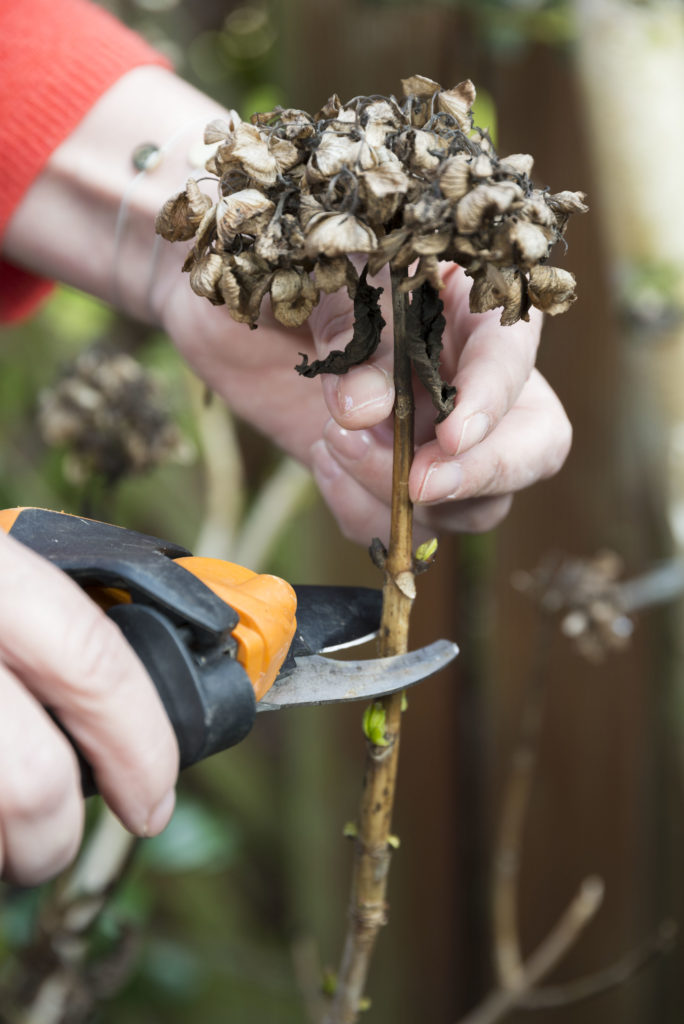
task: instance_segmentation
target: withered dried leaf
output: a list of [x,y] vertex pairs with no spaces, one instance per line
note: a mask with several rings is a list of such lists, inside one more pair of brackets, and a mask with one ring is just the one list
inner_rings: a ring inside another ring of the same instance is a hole
[[185,189],[165,202],[155,220],[155,232],[171,242],[189,240],[194,236],[205,212],[212,207],[212,199],[201,191],[195,179],[189,177]]
[[354,301],[354,310],[355,316],[352,339],[343,350],[333,350],[324,360],[316,360],[309,364],[307,355],[301,353],[303,361],[295,367],[299,374],[308,377],[315,377],[322,373],[343,374],[353,367],[367,360],[376,350],[381,338],[381,333],[385,323],[380,310],[379,297],[384,289],[371,287],[367,282],[367,268],[364,269],[359,278]]
[[529,281],[529,296],[532,304],[544,312],[553,316],[567,311],[576,300],[575,287],[576,283],[574,275],[563,269],[544,265],[533,267],[530,272]]
[[406,322],[410,358],[417,375],[431,396],[433,404],[438,413],[435,422],[440,422],[446,418],[454,408],[456,391],[455,387],[445,382],[441,377],[440,358],[445,320],[443,313],[443,305],[437,289],[426,280],[414,292],[407,314]]

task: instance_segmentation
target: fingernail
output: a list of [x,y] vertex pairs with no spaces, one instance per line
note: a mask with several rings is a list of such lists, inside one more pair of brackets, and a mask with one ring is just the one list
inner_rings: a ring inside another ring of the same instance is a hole
[[350,370],[346,375],[338,377],[337,388],[337,399],[341,415],[345,416],[370,406],[390,403],[392,399],[391,377],[382,367],[372,366],[365,366]]
[[324,440],[319,440],[311,447],[310,452],[312,463],[312,469],[316,477],[323,482],[328,481],[332,481],[342,473],[342,469],[332,456],[328,447]]
[[369,433],[364,430],[349,430],[340,426],[333,420],[329,420],[323,431],[323,438],[330,449],[344,459],[351,461],[360,461],[368,452],[371,441]]
[[424,504],[455,497],[463,478],[462,466],[458,462],[451,460],[435,461],[429,466],[419,492],[417,502]]
[[158,803],[149,816],[144,831],[144,835],[148,837],[154,836],[161,832],[167,825],[174,811],[176,796],[175,789],[170,789],[162,800]]
[[457,448],[457,453],[470,449],[484,439],[489,431],[491,424],[491,419],[485,412],[478,412],[468,417],[464,422]]

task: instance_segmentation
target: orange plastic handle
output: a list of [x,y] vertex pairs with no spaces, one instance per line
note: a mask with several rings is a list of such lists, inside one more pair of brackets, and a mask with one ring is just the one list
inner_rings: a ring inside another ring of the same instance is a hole
[[[188,556],[175,559],[178,564],[197,577],[219,597],[233,608],[239,616],[239,623],[232,632],[239,646],[237,659],[244,668],[252,683],[257,701],[270,689],[286,657],[296,630],[296,593],[287,582],[276,576],[256,573],[239,565],[216,559]],[[130,597],[125,591],[110,587],[90,587],[86,589],[92,598],[105,609],[114,604],[130,601]],[[0,530],[9,533],[24,507],[0,510]]]
[[243,666],[253,684],[257,701],[270,689],[286,657],[296,630],[296,612],[297,598],[294,590],[286,581],[273,575],[259,574],[236,564],[216,559],[189,556],[175,559],[177,563],[197,577],[217,595],[238,613],[240,621],[232,633],[238,643],[238,660]]

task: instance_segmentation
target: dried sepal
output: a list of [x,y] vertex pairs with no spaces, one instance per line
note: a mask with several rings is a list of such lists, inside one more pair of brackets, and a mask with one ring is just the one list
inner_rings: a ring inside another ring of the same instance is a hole
[[230,119],[218,118],[213,120],[207,124],[204,133],[204,144],[209,145],[224,142],[231,137],[241,119],[235,111],[230,111]]
[[451,89],[439,91],[436,98],[437,110],[451,115],[457,123],[460,129],[465,132],[469,131],[472,127],[472,118],[471,109],[476,97],[476,92],[474,84],[469,78]]
[[491,184],[479,184],[474,187],[458,201],[455,210],[455,222],[458,232],[467,235],[480,230],[485,219],[493,215],[500,214],[508,210],[513,202],[522,196],[522,191],[516,183],[508,181],[503,181]]
[[275,272],[271,281],[270,290],[273,313],[276,319],[285,326],[294,327],[299,327],[306,321],[318,301],[319,291],[316,285],[309,275],[293,269],[283,269]]
[[227,169],[236,167],[242,170],[251,181],[261,186],[273,186],[277,180],[278,168],[276,158],[269,148],[268,143],[261,135],[257,127],[249,123],[241,122],[227,140],[220,147],[214,159],[222,175]]
[[189,270],[191,288],[198,295],[206,298],[215,305],[223,304],[224,299],[218,287],[223,269],[223,260],[220,254],[207,253],[202,256],[195,258]]
[[532,304],[544,312],[552,316],[566,312],[576,300],[575,288],[576,282],[573,274],[563,269],[544,265],[532,268],[529,277],[529,296]]
[[321,291],[329,294],[336,292],[345,286],[351,298],[355,295],[358,280],[358,275],[353,265],[347,256],[340,256],[329,259],[321,256],[316,262],[313,272],[313,276],[316,287]]
[[268,224],[275,209],[275,204],[257,189],[245,189],[222,198],[217,205],[216,216],[216,225],[219,242],[224,247],[228,247],[234,240],[236,235],[241,233],[252,234],[257,233]]
[[[277,107],[243,122],[235,115],[208,124],[204,139],[217,147],[206,168],[217,176],[218,203],[214,207],[193,183],[179,205],[164,208],[172,223],[164,228],[168,238],[194,238],[194,246],[184,264],[198,290],[213,301],[224,301],[235,319],[255,326],[264,296],[270,290],[274,315],[283,323],[300,326],[322,293],[347,289],[363,306],[364,294],[348,254],[365,253],[367,274],[376,275],[388,262],[393,272],[413,268],[402,287],[411,292],[442,287],[440,261],[456,261],[473,279],[471,306],[474,310],[501,308],[503,324],[526,317],[531,302],[551,313],[565,311],[575,296],[573,275],[546,266],[552,246],[563,236],[570,214],[586,210],[584,193],[565,191],[553,195],[531,183],[532,156],[518,152],[499,159],[487,132],[471,126],[475,90],[469,79],[447,90],[427,76],[415,75],[402,82],[403,98],[360,96],[344,104],[336,94],[313,116],[302,110]],[[338,353],[315,372],[343,372],[363,348],[357,345],[353,353]],[[213,278],[220,259],[222,268],[218,285]]]
[[521,319],[528,320],[529,301],[526,279],[519,271],[512,267],[500,268],[488,263],[484,268],[472,274],[473,282],[469,298],[471,312],[484,312],[503,306],[500,322],[503,326],[509,326]]
[[324,212],[313,216],[307,225],[305,236],[306,240],[305,247],[308,256],[314,258],[321,255],[331,258],[352,253],[370,253],[377,247],[377,239],[371,228],[358,218],[348,213],[332,213]]
[[236,254],[224,254],[223,259],[223,268],[218,284],[219,291],[232,318],[238,322],[256,327],[263,299],[269,289],[272,278],[272,272],[268,263],[252,252]]
[[165,202],[155,220],[155,232],[171,242],[189,240],[194,236],[205,212],[213,206],[211,198],[201,191],[195,179],[189,177],[185,189]]
[[515,153],[500,159],[500,169],[504,172],[510,174],[523,175],[528,177],[531,175],[534,163],[534,158],[529,154]]

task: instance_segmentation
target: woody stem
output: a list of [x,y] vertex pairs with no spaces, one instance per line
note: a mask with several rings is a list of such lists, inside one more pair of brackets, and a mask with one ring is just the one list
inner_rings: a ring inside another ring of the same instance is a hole
[[[402,702],[402,693],[396,693],[379,701],[384,711],[384,742],[380,744],[367,740],[364,777],[357,829],[347,931],[334,999],[325,1024],[352,1024],[357,1018],[373,951],[379,930],[387,921],[386,893],[391,851],[389,843],[397,773]],[[415,590],[413,571],[412,536],[413,511],[408,486],[414,443],[414,403],[406,327],[408,295],[398,289],[406,272],[392,273],[392,296],[394,319],[394,374],[395,388],[393,470],[390,542],[386,560],[382,615],[379,638],[379,656],[386,656],[405,653],[408,649],[409,621]]]

